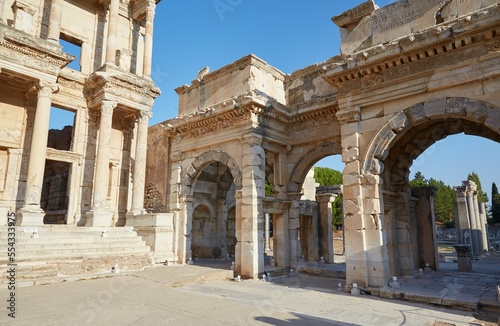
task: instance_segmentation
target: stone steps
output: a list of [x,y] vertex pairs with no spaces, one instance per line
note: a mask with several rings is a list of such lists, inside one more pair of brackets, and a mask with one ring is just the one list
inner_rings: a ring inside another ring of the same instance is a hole
[[[21,243],[17,242],[15,245],[16,251],[21,252],[27,252],[41,250],[51,251],[55,250],[76,249],[83,249],[116,248],[137,247],[137,245],[145,246],[145,242],[141,240],[139,241],[135,238],[125,241],[122,239],[111,239],[104,241],[97,239],[94,241],[90,241],[80,242],[76,241],[72,242],[68,241],[62,242],[42,242],[41,244],[35,243]],[[8,245],[0,245],[0,253],[7,252]]]
[[[132,227],[114,228],[95,227],[91,228],[68,226],[44,226],[35,228],[23,227],[16,227],[15,259],[16,281],[17,286],[45,284],[97,277],[109,275],[115,266],[121,271],[134,270],[139,270],[154,264],[150,249]],[[0,228],[0,237],[6,243],[0,243],[0,270],[2,274],[0,288],[7,288],[8,280],[7,270],[12,267],[7,260],[7,233],[6,228]]]

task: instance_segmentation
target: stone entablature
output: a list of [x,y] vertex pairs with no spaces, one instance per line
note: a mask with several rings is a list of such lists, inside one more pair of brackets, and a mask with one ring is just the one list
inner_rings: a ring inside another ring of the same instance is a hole
[[[331,84],[339,89],[340,93],[348,93],[354,90],[363,89],[395,80],[400,77],[404,69],[413,69],[417,73],[421,74],[426,72],[430,73],[444,64],[440,60],[436,60],[438,55],[446,55],[447,64],[458,63],[470,58],[476,58],[477,52],[467,50],[477,44],[484,44],[489,51],[498,51],[500,28],[497,18],[500,9],[500,5],[496,4],[491,6],[486,10],[464,17],[460,17],[448,22],[408,35],[388,44],[378,45],[350,55],[343,60],[339,62],[339,67],[328,72],[324,78]],[[476,29],[472,27],[481,23],[482,29]]]

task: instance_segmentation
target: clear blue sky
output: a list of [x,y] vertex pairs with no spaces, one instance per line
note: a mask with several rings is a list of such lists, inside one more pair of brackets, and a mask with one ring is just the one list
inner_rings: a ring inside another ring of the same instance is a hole
[[[327,59],[339,53],[340,39],[337,26],[331,21],[332,17],[364,2],[364,0],[226,0],[163,0],[156,9],[152,77],[162,91],[162,95],[155,101],[151,125],[176,117],[178,99],[174,89],[184,84],[190,84],[199,70],[206,66],[210,67],[212,71],[222,67],[248,54],[253,53],[285,73],[291,73],[296,70]],[[415,172],[421,171],[425,177],[441,180],[452,186],[459,185],[471,171],[477,172],[489,196],[491,191],[491,184],[494,180],[500,187],[500,144],[485,139],[457,134],[437,143],[421,155],[412,165],[412,177]],[[319,161],[318,166],[327,166],[341,171],[343,167],[339,155]],[[395,1],[387,0],[374,0],[381,7]]]

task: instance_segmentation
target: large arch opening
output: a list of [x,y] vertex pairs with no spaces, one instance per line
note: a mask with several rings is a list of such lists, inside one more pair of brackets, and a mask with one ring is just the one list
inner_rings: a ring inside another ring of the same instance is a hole
[[[450,136],[461,134],[486,138],[500,144],[500,132],[497,121],[499,109],[488,103],[462,98],[447,98],[425,103],[420,103],[409,108],[394,117],[377,135],[371,143],[363,168],[366,175],[374,174],[381,176],[380,195],[384,242],[387,253],[390,275],[412,275],[416,269],[428,267],[439,270],[440,259],[438,251],[434,210],[432,198],[436,191],[431,187],[416,189],[409,189],[411,167],[420,156],[432,162],[432,155],[422,155],[434,144]],[[463,155],[467,155],[465,148]]]
[[186,232],[185,243],[185,253],[187,261],[191,258],[199,263],[213,265],[215,260],[231,265],[229,261],[235,259],[236,233],[236,223],[237,217],[235,212],[236,200],[236,191],[241,188],[241,179],[238,166],[228,154],[216,151],[212,151],[203,154],[190,165],[182,179],[181,188],[181,193],[186,199],[186,223],[185,228]]
[[296,214],[298,218],[298,248],[301,264],[309,266],[319,263],[326,268],[325,264],[343,263],[344,245],[342,227],[343,220],[342,199],[342,172],[344,165],[341,159],[341,146],[340,141],[336,142],[327,142],[320,144],[303,155],[293,171],[288,187],[290,192],[301,194],[296,197],[298,204],[298,210]]
[[234,184],[234,179],[228,167],[224,164],[220,162],[212,162],[204,167],[194,183],[192,191],[193,205],[191,236],[191,248],[193,259],[211,259],[234,258],[235,250],[234,250],[236,234],[234,210],[230,210],[235,206],[235,194],[236,188]]

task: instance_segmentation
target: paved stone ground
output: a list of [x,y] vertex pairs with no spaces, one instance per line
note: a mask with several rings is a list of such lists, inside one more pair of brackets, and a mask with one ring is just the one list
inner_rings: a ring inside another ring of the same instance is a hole
[[[237,282],[231,281],[232,270],[194,266],[162,266],[128,274],[119,274],[112,277],[49,285],[18,288],[16,294],[16,319],[9,318],[6,305],[9,295],[8,290],[0,290],[0,301],[4,303],[0,311],[0,325],[180,325],[298,325],[471,325],[497,325],[492,322],[488,323],[485,317],[474,313],[403,301],[387,300],[367,295],[353,296],[337,289],[342,280],[303,275],[287,278],[275,279],[271,282],[247,281]],[[432,291],[432,277],[419,280],[427,282],[427,291]]]

